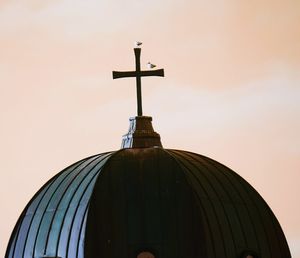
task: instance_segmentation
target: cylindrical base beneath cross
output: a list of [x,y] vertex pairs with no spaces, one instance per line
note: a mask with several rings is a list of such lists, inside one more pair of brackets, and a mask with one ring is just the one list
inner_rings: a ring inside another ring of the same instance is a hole
[[160,139],[160,135],[154,131],[152,124],[152,117],[146,116],[138,116],[136,117],[132,117],[129,119],[130,123],[129,130],[127,134],[122,137],[122,141],[121,148],[145,148],[158,146],[156,147],[162,147],[161,141]]

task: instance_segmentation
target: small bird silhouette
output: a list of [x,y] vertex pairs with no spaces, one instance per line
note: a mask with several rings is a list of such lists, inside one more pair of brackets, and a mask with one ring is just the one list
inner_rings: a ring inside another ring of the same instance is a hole
[[147,68],[151,69],[156,67],[156,65],[149,62],[147,64]]
[[134,43],[135,47],[140,47],[142,44],[142,42],[136,41]]

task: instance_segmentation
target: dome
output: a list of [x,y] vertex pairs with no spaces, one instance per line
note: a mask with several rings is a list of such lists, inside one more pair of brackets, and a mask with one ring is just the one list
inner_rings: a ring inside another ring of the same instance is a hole
[[142,71],[140,65],[140,48],[135,48],[136,71],[113,72],[113,78],[136,77],[137,87],[137,110],[138,116],[130,119],[129,131],[123,138],[120,150],[96,155],[82,160],[68,167],[48,181],[35,195],[24,209],[12,233],[6,252],[6,258],[97,258],[224,258],[287,258],[291,257],[284,234],[277,219],[261,196],[240,176],[225,166],[207,157],[186,151],[163,148],[158,134],[153,130],[151,117],[142,116],[141,76],[164,76],[164,69]]
[[[171,257],[194,258],[207,257],[211,258],[228,257],[241,257],[284,258],[291,257],[285,237],[276,218],[266,203],[250,184],[230,169],[214,160],[198,154],[180,150],[165,149],[160,146],[159,135],[152,131],[151,117],[138,117],[131,120],[129,133],[124,136],[122,146],[128,146],[117,151],[99,154],[82,160],[68,167],[48,181],[31,200],[21,215],[12,234],[7,250],[6,258],[31,257],[110,257],[167,258]],[[145,123],[149,126],[138,126]],[[131,146],[137,143],[137,147]]]

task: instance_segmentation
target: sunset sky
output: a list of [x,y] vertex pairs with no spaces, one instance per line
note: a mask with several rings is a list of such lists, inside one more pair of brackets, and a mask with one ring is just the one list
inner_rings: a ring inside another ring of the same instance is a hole
[[0,137],[0,202],[1,206],[0,241],[0,257],[3,257],[9,237],[20,213],[33,195],[48,179],[70,164],[87,156],[120,148],[121,136],[128,131],[128,117],[136,115],[135,79],[112,80],[112,70],[134,70],[133,41],[143,41],[141,61],[144,70],[149,60],[165,71],[165,78],[142,78],[144,114],[153,117],[154,128],[161,136],[164,147],[193,151],[210,157],[230,167],[254,186],[265,199],[277,217],[284,231],[294,258],[300,258],[300,179],[300,0],[214,0],[210,1],[194,0],[47,0],[0,0],[0,114],[1,118]]

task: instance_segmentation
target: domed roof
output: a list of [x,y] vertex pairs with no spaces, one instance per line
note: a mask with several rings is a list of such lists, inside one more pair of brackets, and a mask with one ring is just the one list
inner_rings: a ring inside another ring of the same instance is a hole
[[164,76],[163,69],[147,71],[142,71],[140,67],[140,49],[135,47],[136,70],[127,72],[113,72],[113,78],[136,77],[138,102],[138,116],[130,120],[129,132],[123,137],[121,150],[96,155],[77,162],[64,170],[51,179],[39,190],[26,207],[20,217],[11,236],[6,253],[6,258],[50,257],[55,258],[93,258],[97,257],[106,258],[204,258],[231,258],[235,257],[248,258],[287,258],[291,257],[285,237],[276,218],[261,196],[240,176],[225,166],[209,158],[187,151],[164,149],[160,141],[160,136],[152,129],[151,118],[142,115],[141,76]]
[[150,252],[156,257],[216,257],[248,257],[241,255],[246,252],[254,257],[290,257],[289,250],[283,233],[279,224],[271,210],[259,194],[241,177],[225,166],[207,157],[186,151],[165,149],[158,147],[130,148],[89,157],[70,166],[47,182],[33,198],[24,210],[13,232],[7,251],[7,257],[137,257],[140,252]]

